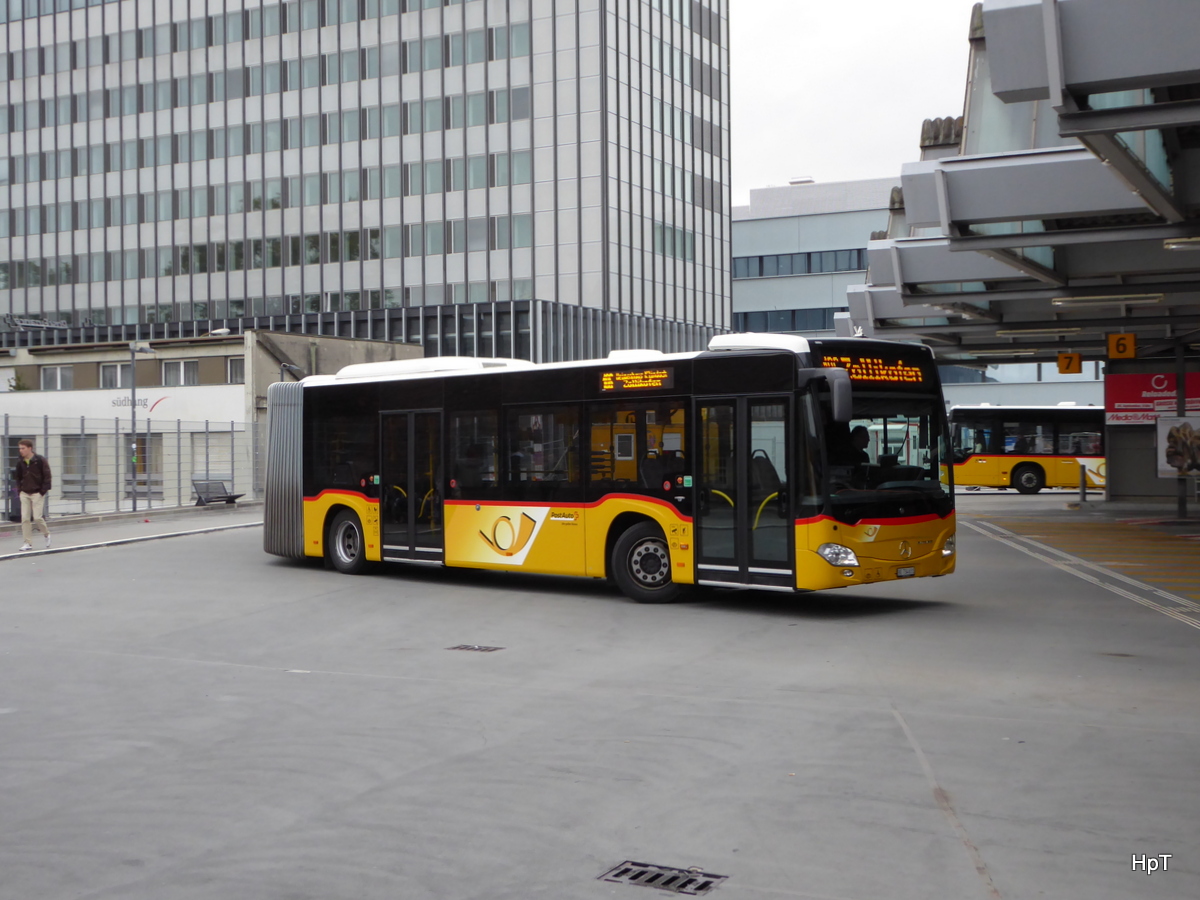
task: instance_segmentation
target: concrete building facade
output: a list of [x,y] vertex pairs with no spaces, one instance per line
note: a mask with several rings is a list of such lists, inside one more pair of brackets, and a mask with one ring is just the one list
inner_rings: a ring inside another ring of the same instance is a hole
[[749,205],[733,208],[733,250],[732,271],[733,325],[734,331],[832,333],[834,313],[845,310],[847,287],[866,281],[866,248],[872,234],[887,228],[891,193],[899,178],[818,184],[804,179],[785,186],[751,190]]
[[[633,344],[671,350],[699,346],[729,323],[729,120],[727,0],[304,0],[262,4],[240,0],[57,0],[6,5],[0,33],[0,232],[0,312],[25,320],[25,330],[0,334],[4,346],[60,340],[87,342],[191,336],[222,327],[271,329],[422,343],[427,353],[570,360]],[[42,333],[37,322],[66,323],[66,331]]]

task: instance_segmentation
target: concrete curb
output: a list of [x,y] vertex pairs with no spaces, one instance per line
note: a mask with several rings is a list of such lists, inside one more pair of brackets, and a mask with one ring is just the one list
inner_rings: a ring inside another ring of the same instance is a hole
[[[91,514],[47,516],[46,521],[57,529],[86,525],[126,521],[137,519],[209,514],[213,515],[243,509],[262,507],[263,500],[252,500],[230,506],[223,505],[206,507],[185,506],[179,507],[164,507],[134,512],[130,510],[114,511]],[[0,527],[9,526],[19,531],[20,522],[0,522]]]
[[263,522],[251,522],[217,526],[187,531],[138,536],[64,547],[53,547],[46,549],[23,551],[0,555],[0,562],[15,559],[33,558],[48,555],[151,541],[170,538],[261,526]]

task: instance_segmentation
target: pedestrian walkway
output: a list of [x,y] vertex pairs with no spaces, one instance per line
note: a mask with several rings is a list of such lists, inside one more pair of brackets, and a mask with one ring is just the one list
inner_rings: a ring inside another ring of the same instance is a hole
[[39,531],[33,535],[33,550],[24,552],[17,550],[22,542],[20,523],[0,522],[0,562],[21,558],[41,557],[64,552],[236,528],[250,528],[261,525],[263,512],[261,502],[237,506],[229,506],[157,510],[136,514],[130,513],[90,516],[51,518],[47,523],[51,531],[52,545],[49,550],[43,549],[44,538]]

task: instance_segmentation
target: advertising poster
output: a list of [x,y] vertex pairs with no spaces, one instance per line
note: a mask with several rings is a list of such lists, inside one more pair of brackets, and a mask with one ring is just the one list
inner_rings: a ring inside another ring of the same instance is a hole
[[[1174,373],[1122,373],[1105,376],[1106,416],[1106,425],[1136,424],[1153,424],[1162,416],[1176,416],[1176,379]],[[1200,372],[1187,373],[1185,385],[1187,415],[1200,415]]]
[[1157,419],[1157,438],[1156,445],[1157,473],[1160,478],[1176,478],[1180,475],[1200,476],[1200,417],[1179,418],[1162,416]]

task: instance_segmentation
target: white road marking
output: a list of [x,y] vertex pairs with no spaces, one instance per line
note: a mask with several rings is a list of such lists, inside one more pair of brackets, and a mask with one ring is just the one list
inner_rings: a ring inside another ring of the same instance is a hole
[[[1200,612],[1200,604],[1191,601],[1039,542],[1026,538],[992,523],[984,523],[988,528],[965,521],[959,521],[962,525],[1010,547],[1040,560],[1060,570],[1161,613],[1200,630],[1200,622],[1190,617],[1180,610],[1167,607],[1102,580],[1085,571],[1080,571],[1080,567],[1096,570],[1108,576],[1124,582],[1140,590],[1160,596],[1190,611]],[[1021,541],[1061,557],[1057,559],[1023,545]]]

